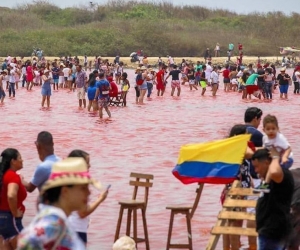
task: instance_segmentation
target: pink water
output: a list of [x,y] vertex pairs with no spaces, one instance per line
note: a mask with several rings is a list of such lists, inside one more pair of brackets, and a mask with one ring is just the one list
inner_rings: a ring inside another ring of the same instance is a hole
[[[298,114],[300,96],[296,96],[291,93],[289,102],[280,100],[277,91],[272,103],[259,102],[255,100],[248,102],[242,101],[238,93],[224,93],[221,86],[217,98],[208,96],[212,94],[208,90],[205,97],[200,97],[200,90],[191,92],[187,86],[183,87],[180,99],[174,99],[170,97],[170,83],[163,98],[153,95],[153,101],[147,101],[145,106],[135,106],[135,96],[133,85],[128,96],[128,108],[111,108],[112,116],[112,121],[100,122],[97,115],[77,108],[78,103],[76,93],[68,93],[64,89],[53,93],[51,99],[51,110],[47,111],[40,110],[40,88],[36,87],[30,93],[23,89],[17,90],[15,101],[6,97],[5,104],[0,109],[2,119],[0,150],[10,147],[15,147],[20,151],[24,160],[24,168],[21,172],[27,180],[31,179],[34,170],[39,161],[34,142],[38,133],[42,130],[48,130],[53,134],[55,143],[55,153],[61,157],[65,157],[72,149],[83,149],[91,154],[92,174],[105,185],[112,184],[108,198],[91,216],[91,223],[88,235],[90,244],[89,249],[110,250],[112,245],[119,211],[118,200],[131,198],[132,188],[128,185],[130,171],[155,174],[154,184],[150,191],[147,216],[150,244],[151,249],[160,250],[165,249],[169,219],[169,212],[164,208],[170,204],[192,204],[195,196],[196,184],[185,186],[172,176],[171,172],[176,162],[180,146],[187,143],[201,142],[225,137],[232,125],[243,122],[243,115],[246,108],[250,106],[259,106],[265,114],[270,113],[278,116],[281,130],[291,143],[296,160],[294,166],[298,164],[300,145],[296,143],[300,120]],[[222,187],[215,185],[205,185],[200,203],[192,222],[193,239],[194,249],[204,249],[210,236],[209,231],[216,221],[216,216],[221,208],[219,198]],[[185,218],[178,217],[175,222],[173,236],[174,242],[187,242]],[[26,202],[25,226],[36,213],[34,202],[38,192],[28,195]],[[90,200],[96,199],[97,194],[94,190]],[[145,249],[144,244],[140,242],[139,249]],[[130,81],[134,73],[130,70]],[[123,226],[121,235],[125,233]],[[140,226],[139,233],[143,236]],[[219,243],[218,249],[222,249]]]

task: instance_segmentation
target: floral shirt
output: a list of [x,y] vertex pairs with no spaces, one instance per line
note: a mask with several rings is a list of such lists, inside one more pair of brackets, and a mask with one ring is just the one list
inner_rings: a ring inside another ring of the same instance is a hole
[[85,248],[83,243],[76,234],[71,228],[68,224],[67,218],[64,212],[60,209],[52,206],[44,205],[40,205],[40,209],[38,214],[33,220],[28,227],[27,227],[20,233],[18,241],[18,250],[34,250],[38,249],[49,250],[84,250]]

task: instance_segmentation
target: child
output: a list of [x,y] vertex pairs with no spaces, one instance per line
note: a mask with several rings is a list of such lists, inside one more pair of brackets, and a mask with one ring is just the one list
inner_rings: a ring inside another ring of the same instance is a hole
[[[105,200],[108,194],[108,189],[107,189],[101,194],[100,194],[96,200],[87,206],[83,210],[79,211],[72,212],[68,218],[68,220],[74,231],[76,231],[81,240],[86,244],[87,244],[87,232],[89,224],[89,215],[94,212],[99,205]],[[90,167],[90,157],[88,153],[82,150],[74,150],[67,156],[70,157],[81,157],[86,161],[88,168],[89,171]]]
[[130,88],[130,84],[127,78],[128,76],[126,72],[123,72],[121,76],[122,83],[121,90],[122,90],[121,95],[121,99],[123,99],[124,106],[126,106],[126,97],[127,93]]
[[[285,137],[285,136],[280,133],[279,130],[278,122],[276,117],[272,115],[267,115],[263,120],[263,129],[265,133],[263,137],[263,145],[264,147],[269,149],[273,147],[277,150],[276,151],[280,154],[280,166],[283,168],[287,169],[291,168],[291,167],[293,163],[293,154],[289,143]],[[269,173],[267,173],[266,177],[263,183],[255,190],[254,191],[264,192],[265,193],[269,193],[270,191],[268,183],[270,182],[270,180]]]

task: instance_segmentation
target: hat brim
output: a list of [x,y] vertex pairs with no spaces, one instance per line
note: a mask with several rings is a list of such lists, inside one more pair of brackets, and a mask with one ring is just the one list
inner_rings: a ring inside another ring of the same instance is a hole
[[58,178],[53,179],[51,180],[47,180],[44,185],[43,185],[41,190],[41,194],[48,190],[52,188],[63,186],[72,185],[80,185],[89,184],[100,190],[102,187],[101,183],[98,181],[94,179],[87,177],[72,176],[68,175],[70,176],[65,176]]

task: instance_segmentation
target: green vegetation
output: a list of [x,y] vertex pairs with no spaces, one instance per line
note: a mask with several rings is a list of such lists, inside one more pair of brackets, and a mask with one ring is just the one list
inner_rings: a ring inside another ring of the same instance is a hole
[[0,8],[0,56],[12,55],[27,56],[31,54],[33,47],[38,47],[43,49],[46,55],[52,56],[73,55],[90,55],[113,56],[118,52],[123,56],[127,56],[132,52],[142,48],[148,56],[165,56],[169,54],[173,56],[202,56],[207,46],[213,50],[218,41],[221,46],[221,55],[225,57],[227,47],[230,42],[236,44],[240,41],[243,45],[245,55],[262,56],[278,55],[279,46],[300,46],[295,43],[300,31],[300,15],[296,13],[288,16],[280,12],[263,13],[254,13],[247,15],[241,15],[221,9],[212,10],[197,6],[175,6],[167,2],[156,3],[113,0],[106,4],[92,7],[82,6],[62,9],[46,1],[39,1],[34,4],[21,5],[13,9]]

